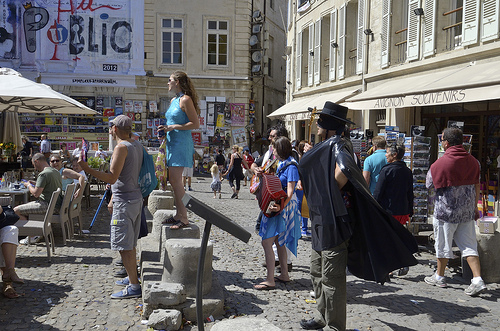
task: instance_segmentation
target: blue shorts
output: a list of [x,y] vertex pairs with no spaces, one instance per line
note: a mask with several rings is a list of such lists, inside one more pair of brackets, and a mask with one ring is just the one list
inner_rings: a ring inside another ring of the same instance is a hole
[[141,199],[125,201],[113,201],[113,211],[111,221],[111,249],[119,251],[124,250],[133,250],[136,246],[139,235],[141,222],[141,212],[143,201],[141,197]]

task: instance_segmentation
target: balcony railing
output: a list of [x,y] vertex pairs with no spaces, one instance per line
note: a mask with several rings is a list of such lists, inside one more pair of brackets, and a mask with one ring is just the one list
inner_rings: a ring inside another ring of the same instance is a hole
[[[448,50],[452,50],[462,45],[462,22],[458,22],[442,28],[445,32],[446,36],[445,49]],[[453,14],[455,14],[463,10],[463,7],[459,7],[453,10],[443,13],[443,16],[447,16]]]
[[397,42],[396,41],[395,45],[397,48],[397,54],[398,54],[396,62],[397,64],[406,62],[407,54],[407,28],[405,28],[395,32],[396,36],[396,40],[401,40]]

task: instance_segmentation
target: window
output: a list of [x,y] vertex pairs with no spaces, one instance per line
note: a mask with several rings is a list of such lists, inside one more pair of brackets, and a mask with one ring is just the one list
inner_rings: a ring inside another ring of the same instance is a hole
[[272,72],[273,68],[272,63],[272,59],[270,58],[268,58],[268,65],[267,63],[268,69],[268,76],[271,77],[273,76]]
[[228,65],[228,21],[208,21],[208,63],[210,65],[218,65],[223,66]]
[[183,47],[183,19],[178,19],[170,18],[168,19],[162,19],[162,27],[161,31],[162,35],[162,64],[182,64],[183,62],[182,45]]
[[273,0],[269,0],[269,5],[271,9],[274,9],[274,1]]

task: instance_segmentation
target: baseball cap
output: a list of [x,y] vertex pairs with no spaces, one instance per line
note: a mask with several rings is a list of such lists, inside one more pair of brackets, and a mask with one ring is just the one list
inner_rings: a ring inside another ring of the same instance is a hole
[[110,123],[120,129],[128,129],[128,130],[132,129],[132,121],[128,116],[124,115],[120,115],[110,121]]

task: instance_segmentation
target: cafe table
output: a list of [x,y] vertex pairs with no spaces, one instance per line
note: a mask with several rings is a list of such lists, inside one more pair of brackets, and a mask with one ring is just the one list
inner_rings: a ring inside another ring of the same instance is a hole
[[23,199],[24,203],[28,203],[29,193],[29,189],[27,188],[22,188],[16,189],[12,188],[1,188],[0,190],[0,194],[6,194],[10,195],[12,199],[12,203],[14,204],[16,195],[23,195]]

